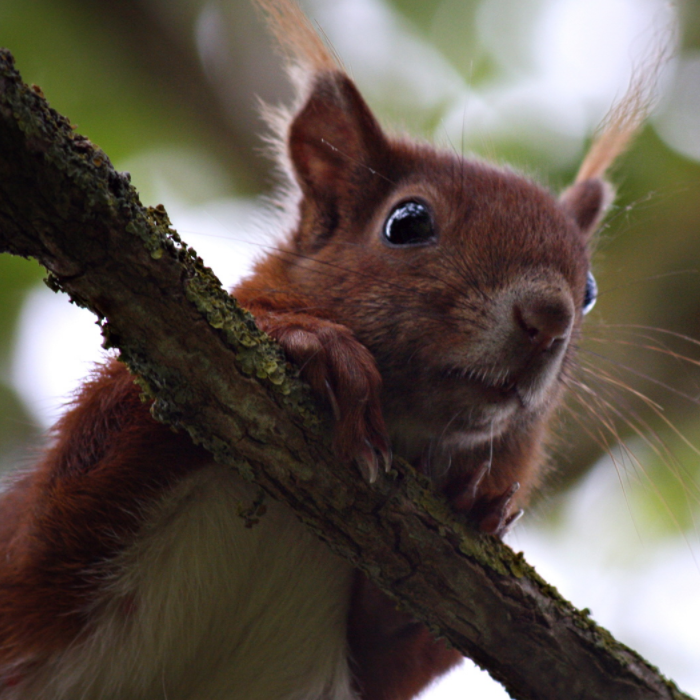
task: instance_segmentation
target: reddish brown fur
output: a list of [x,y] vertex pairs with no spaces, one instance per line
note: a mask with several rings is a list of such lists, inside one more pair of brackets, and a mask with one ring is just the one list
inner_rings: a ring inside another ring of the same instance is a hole
[[351,664],[355,677],[356,687],[363,700],[398,700],[414,697],[437,675],[443,673],[460,661],[461,655],[440,640],[435,640],[424,626],[415,622],[410,616],[397,610],[395,604],[379,591],[363,576],[358,574],[355,582],[348,628]]
[[[412,413],[453,412],[462,396],[449,400],[450,387],[445,386],[436,405],[437,377],[430,373],[432,357],[444,356],[446,347],[463,343],[466,321],[486,322],[480,296],[531,269],[534,263],[558,269],[582,298],[588,259],[584,238],[549,194],[521,177],[409,142],[390,141],[383,135],[350,80],[341,73],[323,74],[309,100],[290,127],[291,156],[305,196],[301,203],[301,220],[288,252],[269,257],[259,264],[254,275],[235,290],[235,295],[254,313],[263,327],[284,345],[305,369],[315,389],[324,394],[325,370],[338,377],[345,367],[348,401],[340,397],[341,414],[350,413],[359,396],[367,395],[369,416],[380,416],[378,386],[379,378],[371,358],[358,359],[369,348],[383,378],[383,412],[399,413],[407,402]],[[392,250],[382,246],[375,235],[392,204],[410,192],[433,200],[444,249]],[[539,457],[540,432],[529,421],[519,433],[508,436],[502,453],[514,455],[501,461],[497,451],[493,489],[502,490]],[[307,345],[287,347],[288,323],[298,335],[304,322],[313,333],[337,345],[335,357],[346,347],[344,362],[327,363],[326,354],[311,354]],[[356,436],[382,432],[381,424],[372,425],[369,417],[367,428],[338,426],[339,451],[348,456],[357,447]],[[468,470],[487,456],[488,447],[469,456]],[[372,387],[349,388],[350,375]],[[460,229],[466,225],[472,231],[466,242]],[[455,294],[460,294],[461,308],[455,306]],[[303,316],[289,311],[303,309]],[[353,439],[345,442],[343,432]]]
[[[340,417],[335,436],[340,453],[366,463],[365,439],[381,454],[385,448],[383,415],[395,440],[398,429],[393,425],[406,413],[433,425],[436,435],[463,402],[462,389],[453,391],[435,359],[464,344],[465,335],[489,322],[486,299],[506,281],[542,268],[553,268],[568,281],[580,306],[589,262],[585,242],[603,207],[603,197],[579,186],[562,208],[547,192],[521,177],[424,146],[385,137],[350,80],[341,72],[324,72],[317,77],[309,97],[289,126],[289,155],[304,196],[300,204],[300,222],[287,249],[262,261],[251,276],[234,293],[256,316],[260,324],[287,349],[319,394],[327,396]],[[459,657],[431,638],[426,630],[395,611],[393,605],[362,578],[358,578],[349,621],[349,637],[358,685],[365,700],[400,700],[414,696],[433,678],[454,664]],[[448,493],[458,497],[461,486],[485,459],[493,462],[470,513],[478,522],[489,513],[490,505],[516,481],[522,485],[518,501],[523,504],[538,481],[547,422],[561,385],[552,388],[549,403],[540,410],[520,417],[491,443],[451,455],[451,471],[437,480]],[[382,245],[377,234],[393,203],[408,195],[432,202],[442,247],[395,251]],[[420,452],[408,455],[429,472],[431,466]],[[527,365],[526,356],[513,361]]]
[[176,434],[150,417],[148,404],[141,401],[140,391],[125,367],[115,359],[100,369],[81,391],[73,407],[55,427],[55,442],[34,470],[20,477],[3,496],[0,571],[0,670],[22,661],[36,662],[73,642],[89,624],[89,611],[94,595],[108,572],[103,566],[134,539],[149,503],[182,476],[211,459],[183,434]]
[[[488,530],[500,533],[511,510],[526,502],[540,475],[549,417],[558,403],[581,320],[589,261],[586,243],[607,205],[607,187],[600,178],[618,144],[585,164],[586,176],[557,201],[550,193],[516,174],[384,134],[351,80],[340,70],[306,23],[298,29],[299,10],[287,2],[263,1],[278,33],[308,71],[308,85],[285,133],[286,157],[300,191],[298,223],[284,247],[264,259],[234,293],[301,367],[305,377],[337,414],[335,445],[350,469],[353,459],[371,480],[390,462],[391,442],[430,476],[453,503]],[[66,647],[91,628],[93,602],[115,556],[135,538],[151,504],[179,480],[209,459],[187,439],[154,422],[127,370],[113,360],[89,381],[55,431],[55,443],[34,470],[18,478],[3,495],[0,537],[0,664],[8,687],[50,653]],[[407,700],[459,659],[358,575],[351,603],[348,636],[356,689],[363,700]],[[414,247],[388,245],[381,233],[391,209],[406,200],[423,202],[430,212],[435,238]],[[512,503],[505,497],[517,481],[522,487]],[[133,611],[134,600],[127,599],[122,609]]]

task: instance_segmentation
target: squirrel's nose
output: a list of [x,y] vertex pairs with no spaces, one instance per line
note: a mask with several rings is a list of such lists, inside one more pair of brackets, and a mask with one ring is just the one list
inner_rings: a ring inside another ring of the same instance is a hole
[[547,351],[559,343],[567,340],[570,334],[573,323],[573,311],[569,299],[563,295],[550,294],[535,294],[525,299],[518,300],[514,305],[514,314],[516,322],[527,342],[541,352]]

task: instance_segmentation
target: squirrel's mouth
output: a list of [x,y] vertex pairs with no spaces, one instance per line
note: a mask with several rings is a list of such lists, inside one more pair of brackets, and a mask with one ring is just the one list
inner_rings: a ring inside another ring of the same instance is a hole
[[513,398],[520,398],[518,389],[519,377],[514,374],[508,374],[502,377],[492,378],[483,372],[470,371],[465,378],[469,383],[479,388],[487,398],[492,398],[497,401],[502,400],[507,400]]
[[514,373],[501,373],[494,375],[485,370],[469,369],[455,367],[448,370],[443,374],[448,382],[453,382],[457,385],[462,385],[477,391],[489,403],[498,403],[516,398],[521,401],[519,391],[519,376]]
[[445,380],[453,385],[455,389],[461,386],[470,399],[484,406],[508,406],[512,408],[513,404],[523,411],[540,407],[546,403],[559,373],[560,361],[541,361],[537,358],[515,371],[501,371],[495,372],[491,369],[469,368],[451,368],[444,373]]
[[440,443],[470,449],[498,438],[512,426],[539,414],[556,399],[558,392],[555,387],[559,373],[560,362],[531,362],[510,371],[497,371],[492,368],[466,367],[454,364],[427,372],[416,372],[411,383],[406,375],[398,390],[392,385],[385,385],[386,408],[394,436],[408,453],[421,452],[417,446],[437,439]]

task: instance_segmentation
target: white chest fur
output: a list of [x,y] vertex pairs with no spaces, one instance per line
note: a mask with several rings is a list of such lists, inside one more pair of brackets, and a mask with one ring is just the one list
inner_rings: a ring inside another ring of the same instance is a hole
[[352,571],[301,525],[290,511],[267,498],[267,513],[249,530],[237,510],[252,503],[259,491],[224,468],[213,464],[182,483],[156,506],[136,544],[125,550],[105,585],[106,596],[92,611],[97,622],[87,638],[47,662],[36,676],[1,694],[0,698],[135,700],[350,700],[355,697],[350,687],[345,632]]

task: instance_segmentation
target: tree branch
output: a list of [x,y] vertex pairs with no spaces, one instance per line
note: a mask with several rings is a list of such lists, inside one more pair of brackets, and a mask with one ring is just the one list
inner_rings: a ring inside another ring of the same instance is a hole
[[355,469],[336,464],[329,446],[330,424],[277,346],[256,328],[253,321],[220,286],[217,279],[171,229],[164,208],[144,209],[126,174],[116,173],[105,154],[71,129],[69,122],[50,108],[38,91],[23,84],[8,52],[0,52],[0,250],[37,259],[49,270],[49,285],[98,314],[107,346],[119,348],[122,358],[154,398],[154,417],[187,431],[223,464],[231,465],[288,505],[335,551],[352,562],[407,609],[490,672],[515,698],[544,700],[568,697],[596,700],[690,699],[634,652],[620,644],[562,598],[526,564],[523,557],[491,538],[476,535],[433,496],[428,483],[398,459],[389,475],[370,487]]

